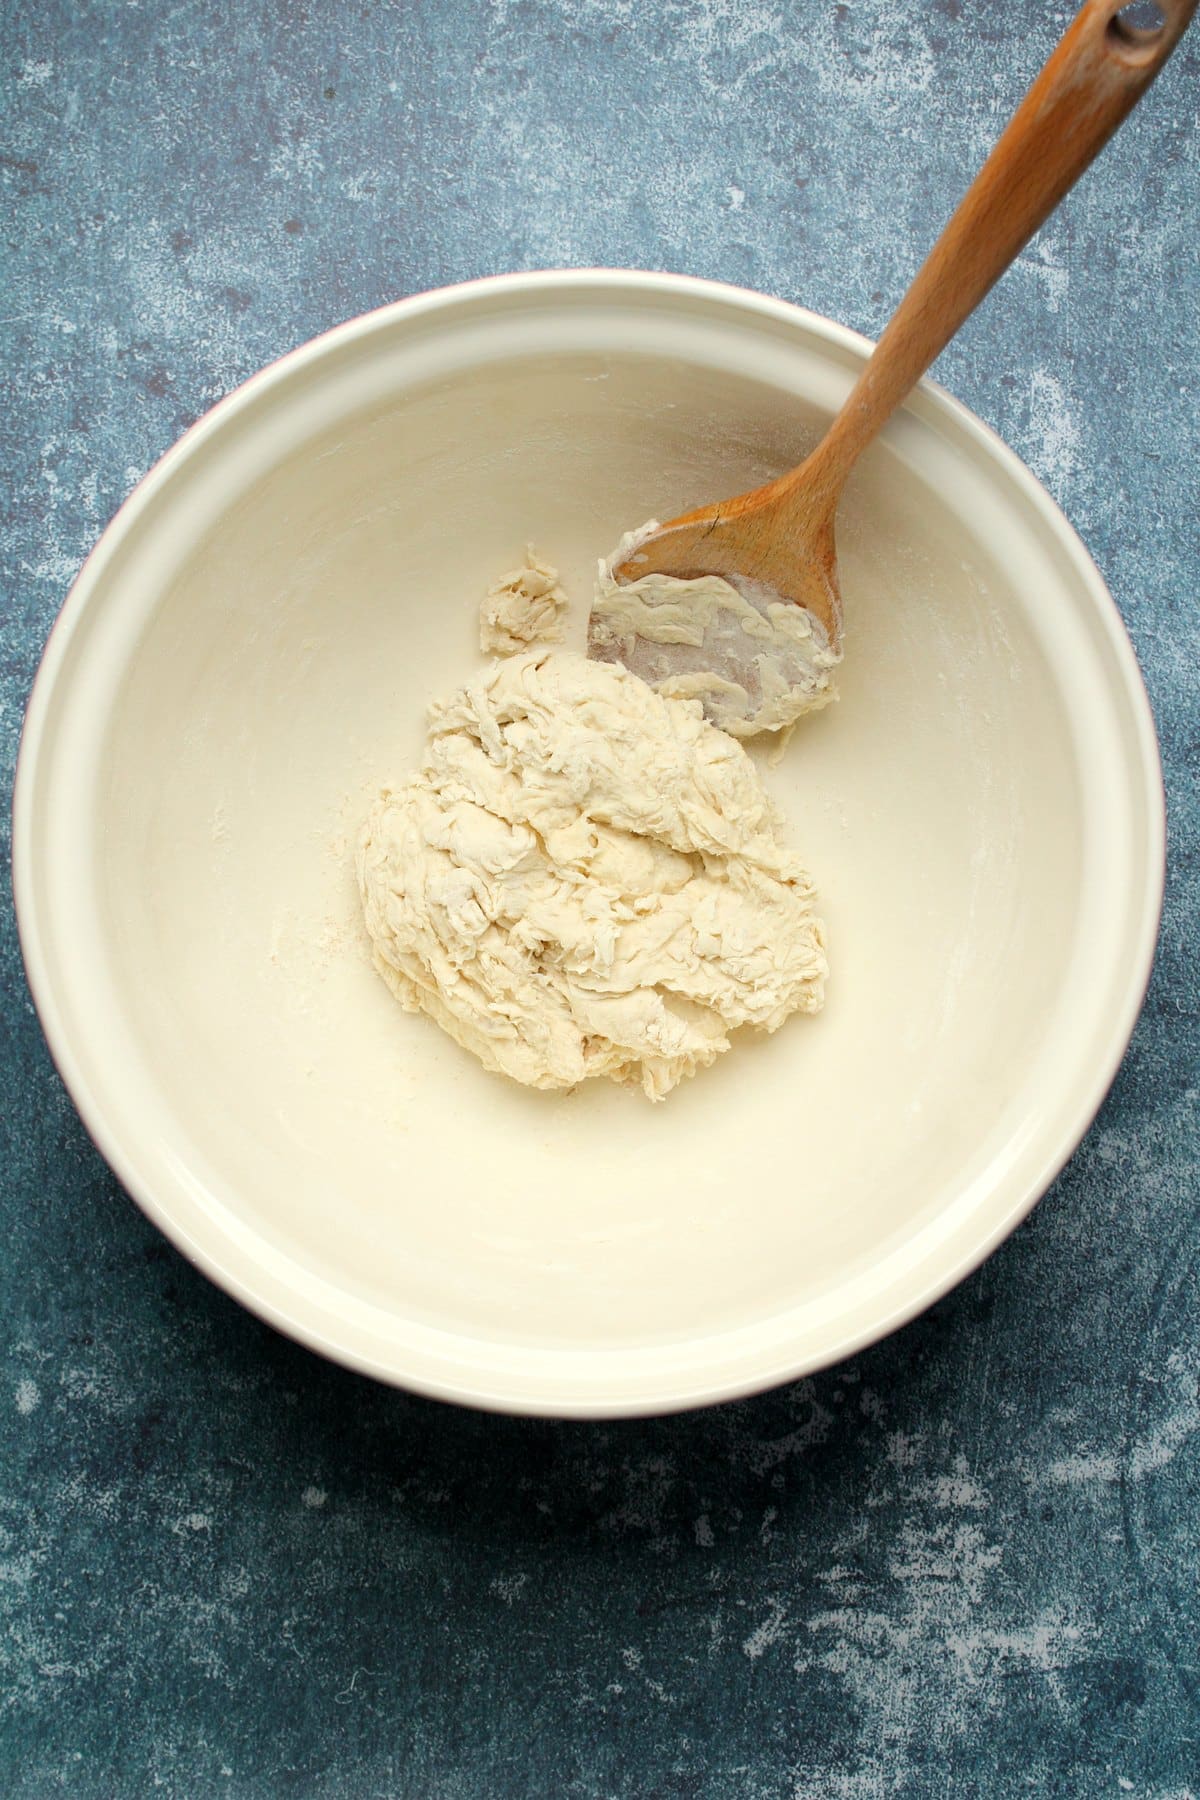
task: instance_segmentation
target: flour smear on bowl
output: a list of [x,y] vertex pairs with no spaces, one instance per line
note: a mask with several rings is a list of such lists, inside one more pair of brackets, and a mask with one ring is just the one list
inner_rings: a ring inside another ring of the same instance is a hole
[[359,836],[356,870],[378,972],[407,1011],[424,1011],[488,1068],[538,1089],[570,1089],[591,1076],[636,1084],[655,1101],[731,1047],[731,1032],[748,1025],[773,1033],[794,1013],[820,1011],[827,969],[823,926],[814,913],[814,889],[749,756],[733,738],[705,721],[699,700],[656,691],[625,668],[545,646],[559,637],[565,599],[554,569],[529,552],[525,565],[492,586],[481,607],[481,645],[503,658],[430,710],[426,751],[418,773],[378,797]]

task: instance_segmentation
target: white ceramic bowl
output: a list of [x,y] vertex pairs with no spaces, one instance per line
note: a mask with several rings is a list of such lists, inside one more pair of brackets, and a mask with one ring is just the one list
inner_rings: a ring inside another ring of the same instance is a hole
[[627,526],[757,482],[798,459],[846,392],[868,346],[838,326],[766,297],[682,278],[594,271],[508,277],[414,298],[343,326],[258,375],[189,431],[125,504],[76,582],[49,645],[28,714],[17,788],[15,874],[26,966],[53,1053],[92,1136],[139,1204],[198,1266],[267,1320],[348,1365],[431,1394],[502,1409],[587,1416],[664,1410],[741,1394],[830,1363],[903,1323],[973,1268],[1023,1217],[1078,1142],[1116,1071],[1144,992],[1160,911],[1164,813],[1155,736],[1135,661],[1112,600],[1078,539],[1027,469],[970,413],[927,383],[865,460],[839,521],[848,646],[840,703],[802,726],[780,767],[766,773],[820,887],[833,967],[825,1013],[746,1044],[658,1107],[603,1082],[566,1097],[528,1092],[486,1073],[426,1020],[402,1014],[366,959],[352,875],[352,837],[373,788],[416,755],[426,703],[477,666],[476,601],[530,539],[565,571],[580,643],[594,561]]

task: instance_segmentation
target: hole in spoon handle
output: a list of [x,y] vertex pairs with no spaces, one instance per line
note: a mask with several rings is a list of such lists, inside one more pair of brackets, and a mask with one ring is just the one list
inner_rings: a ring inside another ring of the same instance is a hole
[[1156,0],[1129,0],[1110,20],[1108,29],[1110,34],[1124,42],[1133,43],[1153,42],[1165,28],[1166,18]]
[[1112,11],[1106,27],[1105,44],[1116,61],[1132,69],[1152,73],[1161,67],[1190,21],[1196,9],[1197,0],[1126,0]]

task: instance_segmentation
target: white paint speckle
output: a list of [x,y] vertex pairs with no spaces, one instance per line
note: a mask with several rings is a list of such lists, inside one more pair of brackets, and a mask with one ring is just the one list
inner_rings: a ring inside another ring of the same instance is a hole
[[753,1446],[747,1459],[755,1474],[765,1474],[826,1441],[833,1421],[833,1413],[818,1401],[814,1385],[808,1381],[796,1384],[796,1407],[808,1406],[807,1416],[798,1428],[776,1438],[761,1440]]
[[54,64],[49,60],[26,60],[23,64],[18,79],[18,86],[23,89],[31,89],[44,87],[52,76]]
[[15,1403],[18,1413],[27,1417],[33,1413],[40,1403],[41,1395],[37,1384],[29,1378],[23,1378],[16,1384],[15,1395]]
[[929,1491],[930,1498],[935,1506],[946,1510],[963,1509],[982,1510],[986,1505],[986,1498],[979,1486],[968,1474],[965,1459],[956,1458],[954,1472],[933,1478]]
[[314,1485],[309,1485],[303,1491],[301,1497],[302,1504],[307,1508],[313,1510],[320,1510],[326,1506],[328,1497],[326,1490]]
[[886,1459],[891,1466],[898,1469],[915,1467],[922,1440],[916,1436],[910,1436],[901,1431],[896,1431],[888,1434],[885,1446]]
[[1053,1485],[1085,1485],[1113,1482],[1118,1479],[1119,1471],[1117,1460],[1113,1454],[1084,1452],[1056,1460],[1046,1469],[1046,1479]]
[[759,1660],[768,1648],[778,1642],[783,1633],[786,1610],[778,1600],[773,1599],[769,1602],[770,1613],[743,1641],[742,1650],[752,1663]]
[[1030,424],[1029,459],[1037,474],[1059,492],[1074,476],[1079,460],[1080,435],[1072,404],[1061,381],[1047,370],[1036,370],[1031,377],[1029,410]]
[[741,210],[744,205],[746,196],[744,190],[735,185],[731,184],[726,189],[729,209],[734,212]]
[[[1200,1392],[1195,1371],[1188,1357],[1178,1350],[1167,1361],[1167,1372],[1160,1396],[1168,1409],[1152,1428],[1132,1441],[1123,1460],[1124,1472],[1130,1480],[1141,1481],[1167,1466],[1200,1427]],[[1115,1483],[1122,1476],[1122,1459],[1112,1452],[1101,1452],[1088,1447],[1050,1463],[1045,1476],[1051,1484],[1083,1487]]]
[[1150,1432],[1134,1443],[1130,1452],[1128,1465],[1131,1478],[1140,1479],[1166,1466],[1200,1427],[1200,1389],[1195,1368],[1183,1351],[1175,1351],[1167,1359],[1167,1377],[1164,1386],[1170,1405],[1168,1413]]
[[1048,310],[1052,313],[1061,312],[1069,296],[1069,270],[1059,257],[1056,244],[1050,239],[1043,237],[1036,240],[1029,250],[1018,259],[1017,267],[1031,272],[1041,285]]

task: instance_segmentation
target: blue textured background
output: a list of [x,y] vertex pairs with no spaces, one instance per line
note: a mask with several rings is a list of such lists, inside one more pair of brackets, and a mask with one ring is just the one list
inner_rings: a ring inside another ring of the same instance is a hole
[[[1146,1011],[1111,1099],[1065,1175],[1014,1240],[934,1312],[852,1364],[750,1403],[667,1421],[589,1427],[477,1417],[375,1388],[282,1341],[205,1283],[142,1221],[91,1148],[51,1068],[26,994],[7,900],[0,923],[3,988],[0,1451],[0,1790],[5,1796],[486,1797],[1133,1795],[1181,1800],[1200,1791],[1197,1073],[1197,494],[1199,26],[1121,137],[944,358],[938,373],[1026,457],[1080,528],[1118,597],[1143,662],[1163,736],[1173,826],[1165,936]],[[494,270],[592,262],[690,270],[790,296],[873,335],[1066,18],[1026,0],[487,0],[227,0],[7,3],[2,27],[4,240],[0,692],[6,781],[39,648],[81,558],[132,483],[201,411],[254,369],[328,325],[400,294]]]

